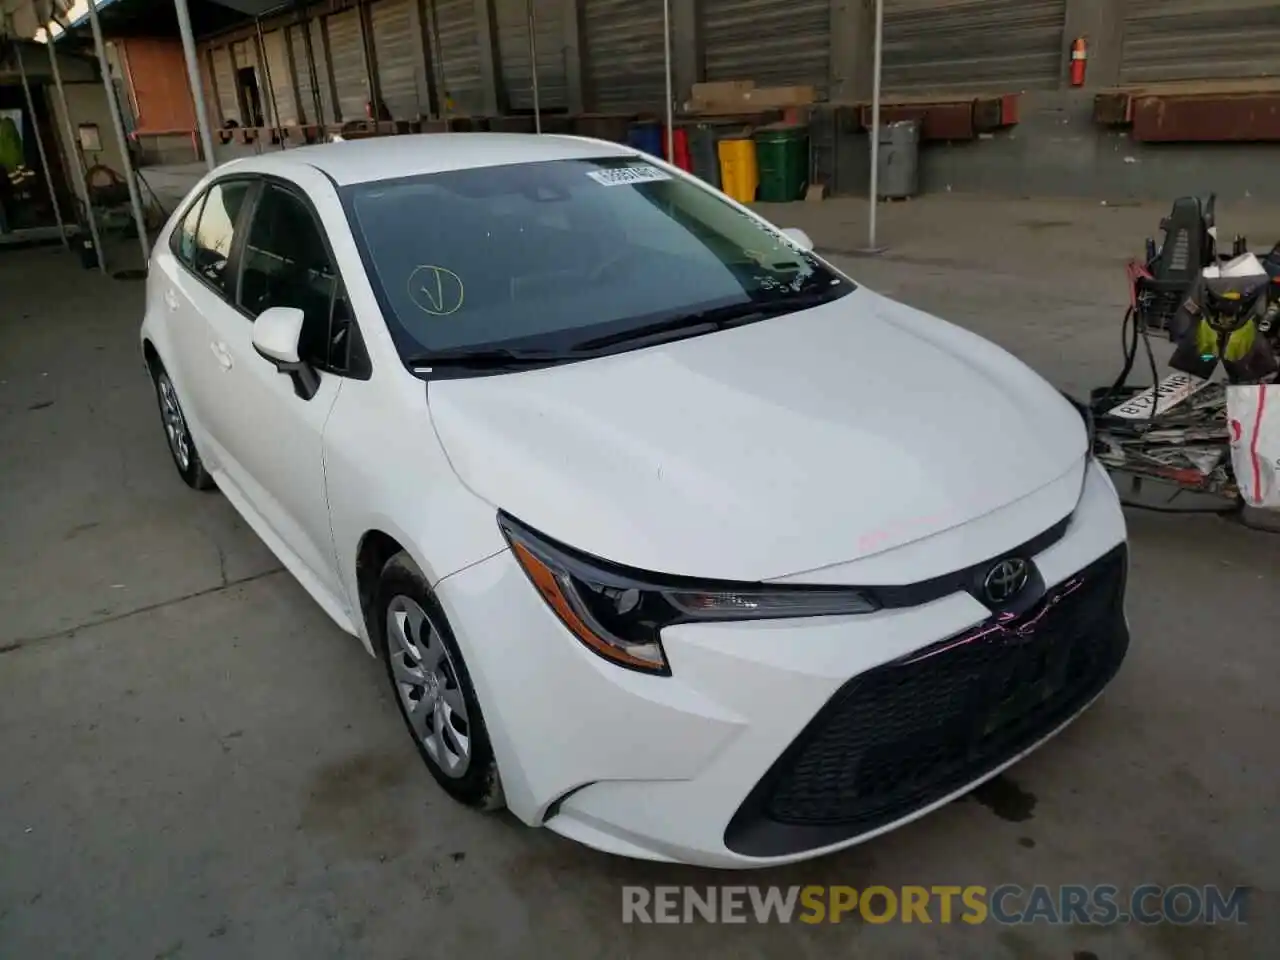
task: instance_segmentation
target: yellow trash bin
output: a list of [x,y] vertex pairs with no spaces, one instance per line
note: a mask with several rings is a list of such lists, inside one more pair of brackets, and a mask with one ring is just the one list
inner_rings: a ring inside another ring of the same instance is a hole
[[759,183],[759,177],[755,142],[748,136],[721,139],[718,144],[718,154],[720,163],[722,187],[723,192],[738,202],[749,203],[754,201]]

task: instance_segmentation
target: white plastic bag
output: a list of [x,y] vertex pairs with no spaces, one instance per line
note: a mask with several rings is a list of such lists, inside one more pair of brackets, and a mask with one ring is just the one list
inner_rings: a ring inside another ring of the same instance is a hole
[[1228,387],[1227,411],[1234,471],[1243,500],[1250,506],[1280,510],[1280,385],[1234,385]]

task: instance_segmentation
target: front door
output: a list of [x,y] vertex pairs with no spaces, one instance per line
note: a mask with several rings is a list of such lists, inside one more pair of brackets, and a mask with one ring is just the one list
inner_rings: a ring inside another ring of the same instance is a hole
[[224,459],[223,468],[257,514],[328,593],[343,597],[334,553],[324,476],[323,430],[343,383],[342,377],[321,371],[319,391],[307,400],[297,395],[291,378],[281,374],[252,347],[253,319],[270,306],[300,307],[306,316],[299,354],[323,370],[327,347],[330,315],[339,283],[319,227],[299,193],[270,181],[263,184],[252,209],[245,242],[238,252],[239,279],[234,299],[209,313],[210,350],[217,363],[223,385],[217,414],[210,426]]

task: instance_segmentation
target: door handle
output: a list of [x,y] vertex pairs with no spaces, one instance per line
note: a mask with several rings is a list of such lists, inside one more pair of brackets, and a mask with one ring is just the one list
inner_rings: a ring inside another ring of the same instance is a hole
[[228,349],[225,344],[217,341],[210,342],[210,348],[222,369],[228,370],[232,368],[233,364],[232,358]]
[[164,294],[164,301],[168,309],[172,312],[176,312],[179,306],[179,302],[176,293],[171,289],[167,289]]

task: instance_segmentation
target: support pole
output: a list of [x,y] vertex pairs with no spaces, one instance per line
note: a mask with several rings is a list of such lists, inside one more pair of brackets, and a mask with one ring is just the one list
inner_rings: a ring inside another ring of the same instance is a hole
[[868,215],[867,252],[875,252],[879,250],[876,233],[879,204],[879,93],[881,93],[881,78],[884,50],[884,0],[876,0],[876,53],[873,60],[874,77],[872,81],[872,193]]
[[274,135],[278,137],[281,151],[285,149],[285,141],[272,79],[265,39],[261,24],[261,17],[255,18],[259,56],[262,67],[267,90]]
[[61,107],[68,165],[78,180],[89,229],[96,253],[100,271],[104,274],[107,272],[106,255],[102,245],[83,167],[78,149],[78,140],[71,119],[56,53],[54,39],[49,29],[49,23],[41,20],[34,0],[32,0],[32,9],[36,19],[45,29],[51,71]]
[[105,45],[98,14],[94,0],[88,0],[88,11],[104,88],[118,145],[120,150],[136,228],[145,271],[149,258],[149,242],[134,170],[125,133],[118,100],[115,94],[114,84],[105,52]]
[[872,118],[870,133],[870,169],[869,224],[868,245],[864,253],[874,255],[884,251],[877,243],[879,176],[879,137],[881,110],[882,59],[883,37],[883,10],[884,0],[876,0],[873,69]]
[[323,128],[326,122],[323,107],[323,101],[315,58],[311,30],[311,20],[304,5],[299,1],[299,22],[303,38],[315,114],[315,124]]
[[538,70],[536,34],[536,19],[533,0],[526,0],[526,7],[529,37],[529,51],[531,66],[532,88],[536,133],[541,134],[542,128],[540,110],[540,100]]
[[207,167],[211,172],[217,164],[209,124],[202,79],[198,65],[198,60],[187,0],[173,0],[180,32],[189,84],[195,110],[195,117],[201,144],[205,157]]
[[666,158],[669,163],[675,164],[674,150],[673,99],[672,49],[670,0],[664,0],[663,8],[664,28],[664,64],[666,109],[665,113],[666,121]]
[[440,37],[438,17],[435,0],[427,0],[427,5],[432,42],[434,46],[434,61],[438,66],[438,85],[440,93],[440,117],[446,120],[446,130],[455,106],[452,99],[450,86],[447,75],[444,49]]
[[41,165],[63,245],[69,249],[69,244],[58,198],[41,134],[33,96],[28,81],[21,48],[16,37],[11,41],[17,61],[20,78],[31,120],[31,126],[34,133]]

